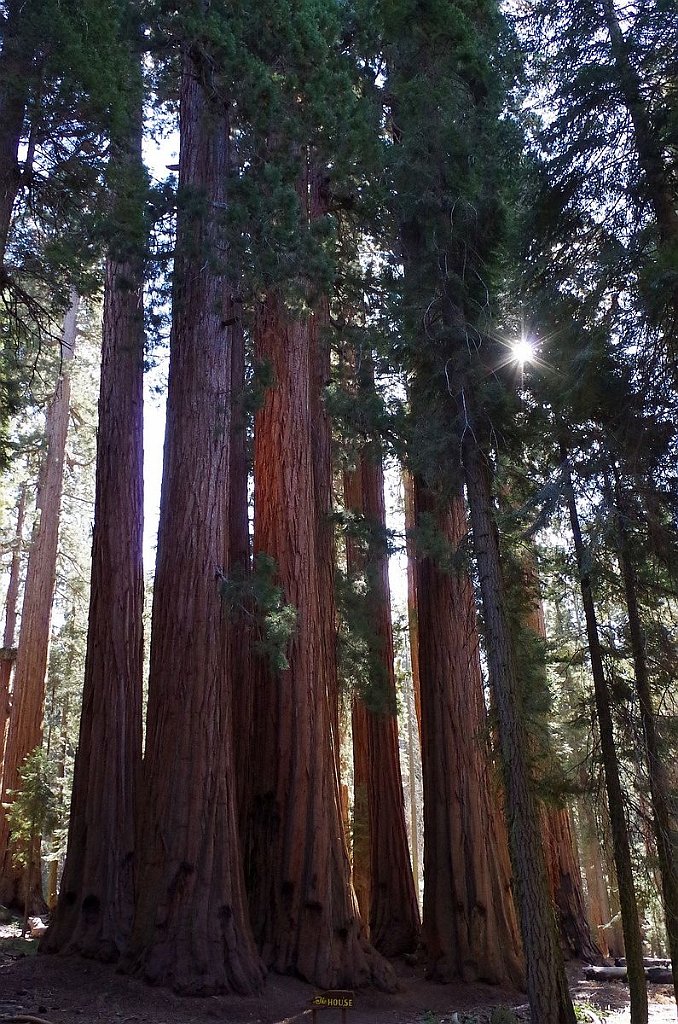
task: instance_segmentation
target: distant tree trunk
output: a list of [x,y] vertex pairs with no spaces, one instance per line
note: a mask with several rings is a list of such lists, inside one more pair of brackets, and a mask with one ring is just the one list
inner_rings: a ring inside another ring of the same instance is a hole
[[419,651],[416,582],[416,546],[413,533],[415,529],[414,488],[414,483],[412,475],[407,469],[403,469],[402,477],[403,481],[406,539],[408,596],[408,630],[409,636],[412,677],[417,725],[421,742],[421,721]]
[[[27,569],[12,701],[5,752],[1,804],[11,802],[10,791],[18,789],[20,781],[18,772],[26,757],[41,743],[45,688],[55,581],[64,460],[69,418],[70,388],[70,367],[75,345],[78,296],[72,291],[70,307],[64,321],[62,349],[62,372],[53,398],[47,410],[45,428],[46,448],[38,482],[37,503],[38,516],[34,527]],[[13,865],[8,821],[4,810],[0,809],[0,904],[23,906],[24,881],[22,871]],[[38,911],[42,906],[39,877],[33,888],[33,900]]]
[[634,666],[634,683],[639,702],[646,754],[652,812],[651,816],[658,857],[665,921],[672,967],[674,992],[678,1001],[678,815],[672,805],[671,788],[662,756],[650,684],[645,638],[638,601],[636,572],[632,554],[632,542],[629,533],[629,515],[619,470],[614,466],[615,494],[617,509],[618,551],[625,591],[628,616],[630,641]]
[[[568,808],[543,803],[542,810],[546,858],[550,889],[555,908],[561,939],[566,955],[587,960],[592,963],[600,960],[601,952],[592,937],[586,913],[582,890],[581,873],[576,851],[574,833]],[[523,562],[525,589],[529,605],[525,625],[542,640],[547,639],[544,611],[541,597],[537,564],[532,551]],[[548,683],[545,677],[542,684],[547,688]]]
[[263,973],[249,927],[238,837],[231,720],[232,692],[226,625],[220,590],[229,533],[227,521],[230,459],[231,338],[223,310],[229,282],[218,235],[221,213],[228,199],[229,133],[228,107],[211,86],[213,68],[203,46],[186,42],[180,90],[179,202],[163,477],[152,622],[148,712],[137,850],[137,894],[134,925],[124,965],[147,979],[187,994],[204,995],[222,991],[248,993],[260,988]]
[[26,485],[22,484],[20,489],[17,510],[17,518],[5,608],[5,624],[3,642],[3,655],[0,659],[0,786],[2,778],[4,755],[6,727],[10,711],[10,680],[14,659],[11,653],[14,646],[19,591],[26,497]]
[[337,760],[333,743],[335,682],[325,676],[334,638],[322,635],[331,625],[319,606],[324,594],[323,551],[319,549],[317,486],[314,480],[315,445],[312,432],[323,429],[313,420],[319,399],[311,393],[315,383],[312,314],[304,318],[291,314],[280,295],[272,291],[258,310],[255,331],[256,357],[270,365],[274,381],[255,420],[255,555],[263,551],[276,560],[278,581],[297,614],[296,629],[288,649],[289,669],[277,673],[261,660],[258,664],[254,689],[253,794],[246,841],[251,920],[265,962],[279,973],[294,973],[321,986],[356,985],[372,980],[390,987],[394,983],[390,968],[368,944],[358,914],[342,827]]
[[[383,691],[381,708],[355,708],[353,718],[354,744],[367,761],[364,765],[356,758],[360,778],[365,778],[367,789],[369,860],[368,882],[370,899],[369,921],[371,941],[383,955],[394,956],[415,950],[419,939],[419,914],[408,847],[399,754],[393,641],[387,547],[385,538],[386,520],[382,456],[378,442],[372,440],[360,453],[358,469],[345,482],[346,508],[364,517],[371,534],[365,551],[356,551],[357,545],[348,545],[349,571],[364,572],[367,583],[367,613],[375,640],[374,655]],[[374,391],[374,373],[371,359],[364,355],[359,375],[361,388],[369,393]]]
[[[232,400],[230,444],[228,535],[228,550],[225,563],[229,577],[248,582],[251,571],[251,550],[249,527],[248,485],[250,465],[247,430],[247,412],[245,406],[245,381],[246,363],[242,305],[233,288],[225,318],[233,322],[231,346],[231,388]],[[229,652],[233,699],[233,732],[238,813],[241,832],[246,814],[250,770],[252,719],[252,634],[249,621],[241,615],[229,631]]]
[[580,820],[582,824],[582,838],[581,843],[583,872],[586,880],[587,900],[589,922],[603,957],[623,955],[617,952],[612,953],[608,940],[608,930],[610,919],[609,901],[602,866],[600,847],[593,818],[583,798],[580,802]]
[[371,874],[370,851],[371,843],[368,789],[370,772],[369,768],[370,756],[368,736],[368,711],[358,695],[354,695],[352,703],[352,735],[354,792],[353,799],[352,854],[352,879],[361,917],[369,935],[371,888]]
[[[68,721],[69,699],[66,694],[61,709],[61,722],[59,740],[59,756],[56,775],[58,786],[57,796],[60,816],[64,814],[64,785],[66,765],[66,757],[68,745],[68,736],[67,725]],[[54,912],[57,904],[58,892],[59,855],[58,851],[54,851],[54,855],[48,866],[47,887],[47,902],[50,912]]]
[[551,893],[554,903],[562,941],[569,956],[586,960],[590,963],[600,962],[602,952],[592,936],[586,912],[582,889],[581,871],[575,845],[570,812],[568,808],[545,805],[543,809],[545,848]]
[[[517,665],[505,606],[506,590],[494,511],[490,467],[485,454],[472,430],[467,430],[464,438],[463,457],[471,519],[474,552],[480,581],[489,674],[497,715],[498,731],[505,782],[507,819],[515,891],[527,968],[527,986],[533,1024],[574,1024],[575,1016],[567,985],[548,886],[548,879],[541,840],[538,809],[530,777],[527,755],[530,745],[521,711]],[[473,428],[479,433],[480,425],[472,421]]]
[[594,695],[605,777],[615,862],[618,883],[627,960],[632,1024],[647,1024],[648,1014],[646,981],[643,965],[643,953],[628,833],[615,742],[610,700],[600,646],[595,608],[567,453],[563,446],[561,452],[564,471],[570,520],[580,578],[580,585],[586,621],[588,643],[594,687]]
[[[142,751],[143,597],[143,368],[144,362],[143,241],[129,235],[142,222],[145,181],[141,151],[142,132],[141,75],[139,67],[130,71],[130,89],[136,89],[137,105],[129,114],[126,137],[112,138],[109,174],[115,190],[112,228],[118,238],[106,261],[91,587],[83,698],[72,794],[67,853],[57,910],[40,947],[47,952],[74,951],[103,960],[116,960],[124,948],[132,926],[134,902],[134,836]],[[133,213],[133,229],[122,218]]]
[[[423,935],[430,977],[446,982],[455,978],[511,985],[521,985],[523,978],[517,922],[511,896],[511,882],[505,831],[492,800],[475,604],[471,581],[463,571],[439,568],[430,556],[420,554],[416,560],[417,617],[419,626],[422,757],[424,796],[424,874]],[[461,494],[442,512],[436,497],[418,476],[414,478],[414,504],[417,526],[434,524],[453,549],[462,544],[467,533],[465,510]]]

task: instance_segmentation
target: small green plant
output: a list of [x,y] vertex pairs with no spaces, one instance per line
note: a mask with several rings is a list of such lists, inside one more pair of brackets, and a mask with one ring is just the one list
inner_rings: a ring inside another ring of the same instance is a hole
[[518,1024],[518,1019],[513,1011],[507,1007],[497,1007],[492,1010],[490,1017],[490,1024]]

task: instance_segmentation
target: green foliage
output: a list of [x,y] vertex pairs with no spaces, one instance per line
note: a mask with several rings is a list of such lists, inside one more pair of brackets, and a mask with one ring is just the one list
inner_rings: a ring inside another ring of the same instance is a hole
[[507,1007],[495,1007],[490,1014],[490,1024],[518,1024],[518,1019],[513,1011]]
[[12,859],[16,866],[26,869],[33,863],[35,843],[42,836],[48,836],[56,827],[58,820],[57,800],[54,788],[54,778],[49,769],[44,751],[39,747],[26,757],[19,771],[21,783],[17,790],[10,790],[11,801],[4,806],[11,834]]
[[296,608],[285,601],[283,589],[276,583],[277,569],[275,559],[264,553],[260,553],[255,557],[252,571],[236,570],[221,580],[221,594],[232,622],[249,625],[254,631],[253,647],[256,653],[266,659],[274,672],[281,672],[289,668],[286,652],[296,629],[297,613]]
[[391,692],[379,637],[376,633],[372,589],[369,572],[347,573],[337,570],[335,577],[335,590],[339,615],[338,646],[338,663],[340,682],[346,691],[357,694],[369,710],[375,713],[391,715],[396,714],[395,696]]

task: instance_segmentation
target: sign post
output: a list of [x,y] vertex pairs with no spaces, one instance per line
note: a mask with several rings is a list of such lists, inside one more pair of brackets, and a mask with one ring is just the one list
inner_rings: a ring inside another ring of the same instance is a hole
[[316,993],[311,1002],[312,1010],[312,1023],[316,1024],[316,1016],[318,1009],[325,1009],[330,1008],[341,1009],[342,1018],[342,1024],[346,1024],[346,1011],[353,1006],[353,999],[354,995],[353,991],[339,990],[330,990]]

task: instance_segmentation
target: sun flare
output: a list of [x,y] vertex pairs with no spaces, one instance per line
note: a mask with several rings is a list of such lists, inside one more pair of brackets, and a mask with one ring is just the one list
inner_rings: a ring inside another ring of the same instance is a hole
[[511,350],[512,358],[523,367],[526,363],[533,362],[536,356],[535,346],[528,338],[522,337],[511,343]]

